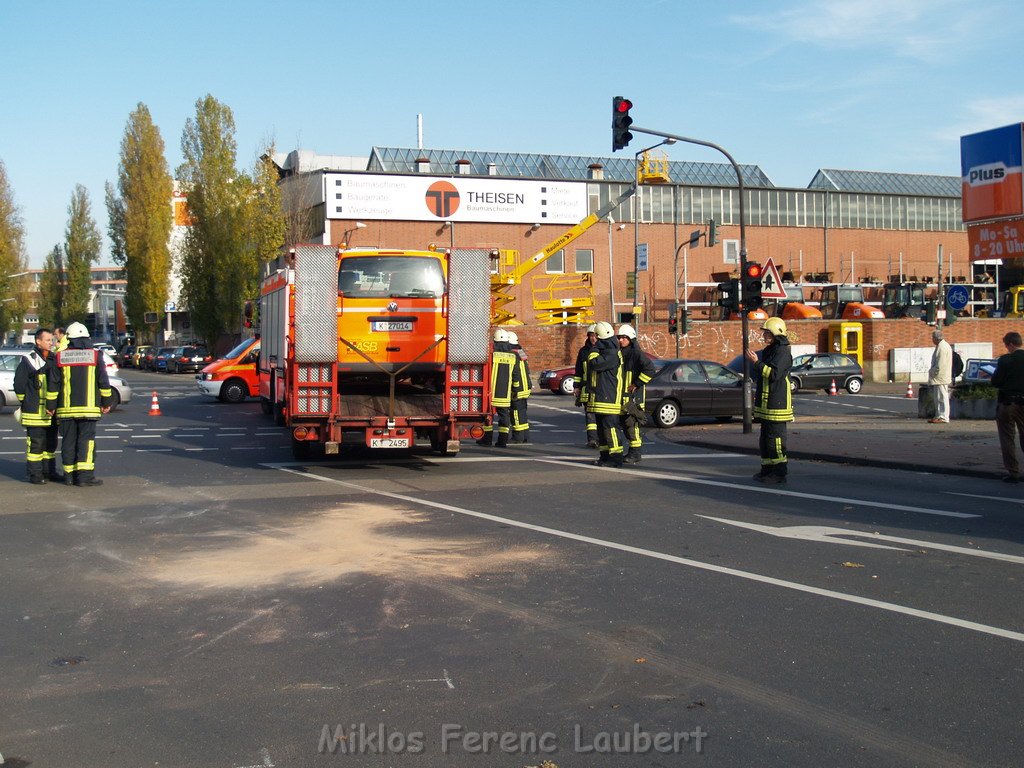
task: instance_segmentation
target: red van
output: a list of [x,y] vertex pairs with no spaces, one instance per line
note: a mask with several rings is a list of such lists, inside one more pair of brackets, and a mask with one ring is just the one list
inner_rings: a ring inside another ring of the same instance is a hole
[[248,397],[258,396],[258,377],[256,368],[260,347],[260,339],[253,338],[245,340],[221,358],[204,367],[196,376],[198,389],[201,393],[215,397],[225,402],[234,403],[242,402]]

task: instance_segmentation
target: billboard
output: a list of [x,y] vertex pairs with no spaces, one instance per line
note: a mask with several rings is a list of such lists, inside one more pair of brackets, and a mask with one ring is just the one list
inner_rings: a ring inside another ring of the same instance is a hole
[[969,252],[971,261],[1024,257],[1024,218],[1013,218],[990,222],[968,225]]
[[575,182],[453,177],[326,173],[323,177],[327,219],[373,219],[382,220],[476,222],[540,224],[574,224],[588,215],[587,183]]
[[961,158],[963,219],[965,223],[1024,215],[1024,175],[1022,171],[1022,145],[1024,124],[1018,123],[1007,126],[961,137]]

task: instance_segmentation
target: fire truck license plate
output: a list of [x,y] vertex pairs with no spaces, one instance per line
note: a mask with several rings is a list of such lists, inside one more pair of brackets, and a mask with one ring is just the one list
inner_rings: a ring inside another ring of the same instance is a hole
[[406,448],[410,447],[409,440],[408,438],[387,437],[383,438],[370,438],[370,448]]
[[372,324],[372,331],[377,332],[390,332],[413,331],[413,325],[411,321],[374,321]]

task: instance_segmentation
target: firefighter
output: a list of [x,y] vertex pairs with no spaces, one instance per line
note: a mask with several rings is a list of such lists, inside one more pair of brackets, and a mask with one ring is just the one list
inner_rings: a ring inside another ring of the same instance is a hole
[[627,405],[631,400],[642,413],[645,409],[645,397],[646,385],[653,378],[657,371],[651,359],[639,346],[636,340],[636,331],[630,324],[623,324],[618,330],[617,336],[623,361],[624,381],[624,393],[620,418],[624,434],[629,446],[624,459],[624,463],[639,463],[642,457],[642,447],[641,424],[636,415],[627,412]]
[[532,385],[528,363],[527,354],[519,343],[518,334],[509,330],[508,334],[510,347],[517,356],[517,385],[514,393],[511,414],[512,419],[510,443],[529,443],[528,399],[531,393]]
[[92,347],[88,331],[82,323],[74,322],[67,327],[67,347],[56,354],[55,365],[50,369],[47,395],[48,409],[51,414],[55,413],[60,422],[61,452],[65,485],[98,486],[103,482],[95,477],[95,444],[96,424],[101,415],[109,412],[113,401],[112,393],[102,353]]
[[598,427],[600,457],[595,463],[600,466],[622,467],[625,443],[620,425],[620,418],[624,388],[622,355],[612,325],[603,321],[596,324],[597,344],[589,355],[586,364],[587,378],[587,409],[595,414]]
[[752,377],[756,386],[753,415],[760,423],[760,445],[761,469],[753,478],[764,483],[785,483],[787,479],[788,463],[786,452],[787,423],[794,420],[789,375],[792,363],[792,355],[785,321],[777,317],[769,317],[762,326],[766,345],[759,360],[756,352],[748,349],[747,356],[751,363]]
[[68,345],[69,341],[66,335],[66,329],[62,326],[55,326],[53,334],[53,350],[54,355],[58,352],[63,351]]
[[33,484],[45,484],[48,480],[59,481],[63,479],[56,469],[56,453],[58,440],[57,423],[48,411],[47,395],[50,371],[53,367],[53,336],[49,329],[39,328],[35,334],[35,345],[32,351],[24,357],[15,371],[14,390],[21,405],[21,424],[26,428],[27,436],[26,464],[29,481]]
[[491,403],[497,417],[492,416],[492,423],[484,427],[485,435],[476,442],[480,445],[491,446],[493,438],[493,422],[497,420],[498,430],[497,447],[504,448],[508,444],[511,420],[510,415],[513,395],[518,377],[517,365],[518,357],[512,350],[508,342],[508,332],[500,328],[495,330],[493,340],[491,379]]
[[587,408],[587,396],[586,383],[588,378],[586,368],[587,359],[597,343],[596,324],[592,324],[587,328],[586,343],[578,350],[573,378],[575,393],[575,402],[577,407],[584,407],[584,411],[587,442],[587,448],[598,448],[598,428],[596,415]]

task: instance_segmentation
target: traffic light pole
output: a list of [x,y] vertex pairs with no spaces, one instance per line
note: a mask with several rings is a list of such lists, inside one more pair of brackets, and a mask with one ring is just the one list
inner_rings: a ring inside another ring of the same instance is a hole
[[[744,203],[745,191],[743,174],[740,167],[729,153],[719,145],[706,141],[639,127],[632,124],[628,130],[632,131],[702,146],[716,150],[725,156],[732,165],[737,177],[739,198],[740,254],[740,275],[746,275],[747,257],[745,229],[745,207]],[[750,372],[750,364],[747,354],[749,347],[749,319],[745,308],[741,305],[740,309],[741,321],[743,369],[743,433],[752,433],[752,398]]]

